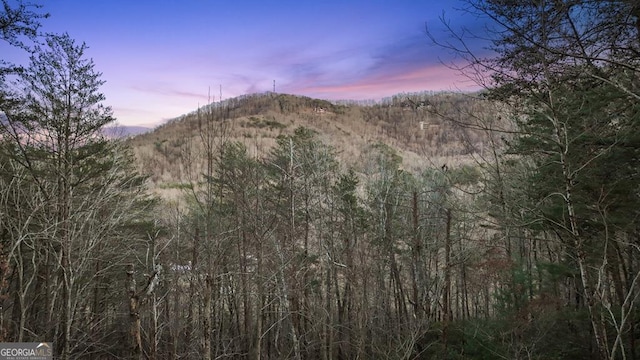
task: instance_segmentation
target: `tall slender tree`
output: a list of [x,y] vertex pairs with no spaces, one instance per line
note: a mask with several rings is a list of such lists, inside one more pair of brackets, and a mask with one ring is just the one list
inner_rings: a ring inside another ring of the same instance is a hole
[[[511,154],[500,166],[508,171],[521,169],[519,189],[510,193],[519,196],[511,204],[501,191],[495,197],[505,217],[502,221],[510,231],[507,237],[511,257],[525,267],[528,279],[532,279],[533,263],[529,257],[537,254],[536,238],[544,238],[558,254],[549,255],[547,260],[566,265],[576,281],[572,302],[588,314],[595,354],[601,359],[623,357],[635,351],[633,336],[624,337],[634,320],[631,309],[637,296],[638,273],[636,269],[637,247],[637,212],[632,204],[638,204],[636,178],[638,145],[637,138],[638,66],[638,5],[631,1],[527,1],[518,3],[470,0],[467,9],[491,22],[488,34],[495,57],[478,57],[467,47],[455,47],[470,63],[470,68],[486,71],[483,84],[488,86],[487,97],[505,104],[516,127],[509,148]],[[523,220],[518,229],[507,223],[508,212]],[[519,283],[531,293],[533,281],[527,280]],[[515,298],[518,309],[527,304]],[[617,304],[619,310],[614,311],[611,304]],[[535,261],[539,271],[543,264]],[[619,290],[612,293],[611,284]]]
[[24,229],[39,229],[38,256],[38,281],[31,296],[36,299],[30,309],[32,321],[29,326],[33,337],[40,340],[55,339],[57,345],[56,354],[65,360],[88,344],[78,340],[88,336],[89,320],[81,316],[81,308],[104,316],[103,310],[93,308],[89,296],[95,282],[103,281],[116,264],[121,264],[128,252],[105,251],[105,242],[110,242],[111,249],[126,245],[125,239],[130,221],[139,221],[144,193],[144,178],[133,172],[131,155],[119,143],[106,140],[101,133],[102,128],[113,120],[110,109],[102,104],[105,96],[98,91],[104,82],[94,67],[93,61],[85,58],[86,44],[78,44],[66,34],[45,36],[45,45],[36,47],[28,67],[21,71],[12,86],[12,91],[3,110],[5,118],[2,128],[3,153],[20,172],[25,174],[33,189],[30,195],[33,199],[42,198],[41,204],[29,211],[37,212],[37,223],[23,224]]

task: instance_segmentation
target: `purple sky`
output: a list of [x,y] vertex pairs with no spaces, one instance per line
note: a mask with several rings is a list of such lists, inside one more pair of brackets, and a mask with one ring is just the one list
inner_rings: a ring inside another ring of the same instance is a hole
[[[333,100],[346,99],[378,99],[398,93],[428,90],[476,90],[477,86],[440,63],[451,58],[446,52],[432,45],[425,31],[425,23],[436,36],[444,35],[439,18],[445,12],[453,27],[472,26],[471,21],[452,8],[463,5],[456,0],[341,0],[330,1],[282,0],[153,0],[114,0],[108,1],[59,0],[41,2],[52,17],[43,21],[43,32],[67,32],[76,40],[86,42],[89,47],[88,56],[93,58],[106,83],[102,90],[121,125],[151,125],[189,112],[207,103],[209,87],[214,101],[219,101],[220,85],[223,99],[249,93],[271,91],[276,80],[276,91]],[[8,47],[1,45],[0,52],[6,52]]]

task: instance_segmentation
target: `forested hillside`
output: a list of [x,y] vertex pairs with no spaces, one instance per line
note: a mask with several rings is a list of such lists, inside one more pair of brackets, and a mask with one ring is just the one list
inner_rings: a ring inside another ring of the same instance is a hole
[[376,103],[356,102],[337,104],[322,100],[286,94],[267,93],[246,95],[205,106],[191,113],[167,122],[153,131],[127,140],[136,154],[140,171],[151,175],[152,185],[163,190],[187,186],[204,172],[206,146],[203,136],[207,136],[216,144],[231,142],[241,142],[253,157],[259,158],[267,155],[277,143],[279,137],[292,135],[300,126],[310,130],[324,143],[332,147],[343,168],[358,167],[367,148],[382,143],[394,149],[403,159],[401,167],[410,172],[419,172],[426,167],[440,167],[448,162],[448,166],[472,163],[474,159],[468,155],[482,154],[489,142],[486,131],[472,128],[448,119],[465,114],[496,112],[479,102],[475,94],[437,93],[425,93],[400,94]]
[[[205,351],[233,353],[255,358],[322,357],[395,357],[416,352],[428,358],[444,350],[438,346],[446,319],[455,320],[490,316],[495,313],[492,291],[498,284],[496,267],[486,265],[487,260],[505,255],[491,240],[493,231],[482,227],[485,214],[477,204],[483,174],[474,147],[490,146],[489,133],[465,128],[435,112],[435,108],[471,114],[481,101],[470,95],[435,94],[403,95],[374,106],[335,105],[317,100],[281,94],[251,95],[205,108],[130,141],[143,169],[146,161],[156,161],[148,169],[164,168],[165,176],[150,179],[155,186],[175,191],[157,206],[165,233],[154,241],[161,250],[155,262],[171,266],[160,298],[168,308],[181,310],[160,313],[169,328],[162,343],[178,353],[189,350],[187,339],[194,344],[203,337]],[[402,154],[417,154],[410,164],[403,160]],[[231,350],[215,348],[227,343]],[[476,144],[464,142],[473,136]],[[151,157],[144,150],[152,147]]]
[[464,46],[464,35],[451,37],[460,43],[442,43],[467,62],[460,68],[486,87],[478,93],[405,93],[376,103],[333,102],[279,93],[254,94],[207,104],[148,133],[123,141],[104,139],[101,130],[114,119],[99,90],[103,82],[84,53],[86,47],[66,35],[47,35],[32,50],[16,39],[38,39],[39,7],[7,7],[0,14],[2,40],[34,54],[24,68],[2,63],[0,81],[0,342],[54,341],[57,359],[636,359],[640,357],[640,284],[640,150],[638,102],[640,98],[640,7],[631,1],[568,1],[512,3],[470,0],[468,10],[491,20],[491,57],[479,57]]

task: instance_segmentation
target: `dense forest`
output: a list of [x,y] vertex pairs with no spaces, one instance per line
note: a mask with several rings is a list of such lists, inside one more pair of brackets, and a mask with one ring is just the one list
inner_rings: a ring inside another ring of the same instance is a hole
[[465,1],[465,9],[487,20],[485,56],[481,56],[467,47],[468,33],[451,28],[448,43],[426,35],[465,61],[456,65],[485,89],[474,94],[409,93],[371,104],[338,103],[274,93],[251,95],[210,104],[139,137],[124,141],[105,138],[103,128],[115,120],[100,89],[104,82],[85,52],[87,46],[64,34],[40,34],[47,10],[29,3],[1,1],[0,40],[31,55],[29,64],[0,63],[0,342],[52,341],[59,359],[640,359],[640,200],[640,4],[633,0]]

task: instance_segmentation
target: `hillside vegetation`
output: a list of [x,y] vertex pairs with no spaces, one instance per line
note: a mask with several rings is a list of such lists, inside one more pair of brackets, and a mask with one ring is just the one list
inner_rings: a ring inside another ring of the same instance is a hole
[[85,55],[86,44],[77,44],[68,34],[39,36],[39,6],[0,6],[0,40],[23,50],[22,38],[40,42],[27,66],[0,65],[0,342],[54,342],[51,351],[57,359],[433,359],[640,359],[640,60],[640,8],[635,2],[571,0],[520,2],[467,0],[467,10],[492,21],[491,58],[477,57],[464,45],[464,35],[450,37],[463,45],[442,44],[468,62],[460,69],[487,88],[476,94],[427,93],[399,95],[378,103],[335,103],[286,94],[254,94],[210,104],[140,136],[121,141],[105,138],[104,128],[114,120],[99,90],[104,82]]
[[402,158],[402,168],[412,172],[420,172],[426,167],[455,166],[472,161],[468,155],[483,152],[488,142],[486,132],[464,126],[457,122],[449,121],[452,117],[490,111],[486,107],[482,108],[476,98],[469,94],[447,93],[401,94],[377,103],[355,102],[336,104],[328,101],[286,94],[265,93],[247,95],[212,104],[170,121],[151,132],[141,135],[129,140],[137,159],[141,171],[150,175],[154,186],[164,187],[189,181],[189,171],[201,172],[204,165],[202,157],[196,155],[204,153],[201,136],[203,131],[210,131],[216,143],[229,142],[239,142],[245,145],[250,153],[257,158],[265,156],[274,147],[279,136],[290,135],[300,126],[314,131],[322,142],[334,148],[341,164],[347,167],[355,167],[362,158],[362,152],[374,144],[385,144],[396,150]]

